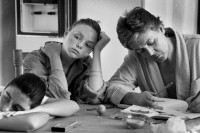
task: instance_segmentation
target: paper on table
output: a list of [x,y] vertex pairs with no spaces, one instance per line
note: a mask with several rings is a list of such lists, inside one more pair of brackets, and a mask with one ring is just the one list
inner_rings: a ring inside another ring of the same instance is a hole
[[187,102],[182,100],[177,99],[163,98],[159,98],[158,97],[159,101],[164,101],[162,102],[155,102],[158,106],[162,106],[163,108],[176,110],[177,111],[185,112],[187,110],[188,106]]
[[134,105],[131,106],[121,111],[122,113],[139,114],[144,115],[150,117],[157,115],[158,115],[160,114],[153,109],[140,106]]
[[161,115],[164,114],[171,114],[173,116],[177,116],[184,119],[192,119],[200,117],[200,113],[196,113],[184,112],[178,111],[171,109],[165,109],[159,112],[162,112]]
[[176,116],[180,116],[178,117],[189,119],[193,119],[199,117],[200,117],[200,113],[194,113],[186,112],[186,111],[188,107],[188,105],[186,101],[181,100],[177,99],[163,98],[159,98],[159,100],[165,101],[163,102],[157,102],[158,105],[163,107],[163,109],[164,107],[163,112],[175,115]]
[[[143,107],[135,105],[133,105],[121,111],[123,113],[139,114],[144,115],[150,117],[165,118],[165,119],[177,116],[182,118],[185,119],[193,119],[199,117],[200,117],[200,113],[192,113],[186,112],[186,110],[188,106],[187,102],[185,101],[175,99],[163,98],[159,98],[159,101],[164,101],[162,102],[157,102],[158,105],[163,107],[163,110],[160,110],[151,108]],[[148,113],[143,113],[146,112],[149,111]]]

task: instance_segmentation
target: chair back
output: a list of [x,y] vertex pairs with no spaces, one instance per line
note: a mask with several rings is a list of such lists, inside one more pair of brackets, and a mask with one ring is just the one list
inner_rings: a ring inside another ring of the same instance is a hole
[[13,62],[15,69],[15,77],[19,76],[19,75],[23,74],[23,60],[22,49],[14,49],[13,52]]

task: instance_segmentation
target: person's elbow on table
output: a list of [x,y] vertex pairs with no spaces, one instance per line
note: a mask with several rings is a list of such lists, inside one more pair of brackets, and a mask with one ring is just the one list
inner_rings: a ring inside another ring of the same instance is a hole
[[74,101],[71,100],[72,104],[71,108],[75,114],[80,108],[79,105]]
[[80,108],[79,106],[75,101],[66,99],[62,99],[62,100],[59,105],[57,111],[57,115],[53,115],[56,116],[63,117],[67,117],[72,115],[76,113]]
[[27,132],[30,132],[36,130],[41,127],[45,125],[48,121],[50,119],[50,115],[46,113],[35,113],[34,115],[34,113],[26,117],[27,119],[26,118],[26,123],[22,126],[24,126],[24,129],[23,130]]
[[26,132],[30,132],[36,130],[41,127],[45,125],[48,121],[50,119],[50,115],[46,113],[38,112],[34,112],[36,113],[31,113],[19,115],[13,116],[6,118],[2,118],[0,121],[0,130],[7,131],[11,131]]

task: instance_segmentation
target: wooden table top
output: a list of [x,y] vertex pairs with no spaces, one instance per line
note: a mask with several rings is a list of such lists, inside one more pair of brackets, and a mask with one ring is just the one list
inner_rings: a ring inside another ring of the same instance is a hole
[[[51,127],[58,124],[68,125],[68,124],[73,122],[76,121],[78,122],[78,125],[75,127],[67,131],[67,133],[152,133],[152,130],[151,132],[150,127],[146,127],[142,129],[129,129],[128,127],[124,125],[122,120],[120,119],[114,119],[112,116],[119,113],[122,110],[119,108],[115,108],[117,107],[107,109],[103,116],[98,116],[98,114],[96,110],[90,111],[85,111],[85,109],[97,108],[97,105],[80,104],[80,109],[77,113],[72,116],[64,118],[56,118],[49,120],[49,121],[46,125],[41,128],[37,130],[32,132],[33,133],[54,133],[52,132],[51,131]],[[188,127],[196,126],[200,125],[200,118],[194,120],[190,120],[186,122]],[[111,105],[107,105],[105,106],[109,106]],[[0,131],[0,133],[4,133],[2,132]],[[5,132],[8,133],[10,132]],[[200,133],[200,129],[199,132]]]
[[[118,108],[111,108],[107,109],[103,116],[98,116],[98,114],[96,110],[90,111],[85,111],[85,109],[97,108],[97,105],[94,105],[80,104],[80,110],[74,115],[69,117],[63,118],[55,118],[51,120],[43,127],[33,132],[38,133],[46,133],[51,132],[51,127],[57,124],[62,124],[67,125],[72,122],[75,121],[79,122],[78,123],[78,126],[67,131],[69,133],[133,133],[133,129],[130,129],[124,125],[122,120],[112,118],[113,115],[118,113],[122,110]],[[144,129],[139,129],[134,131],[134,133],[151,133],[150,129],[148,128]]]

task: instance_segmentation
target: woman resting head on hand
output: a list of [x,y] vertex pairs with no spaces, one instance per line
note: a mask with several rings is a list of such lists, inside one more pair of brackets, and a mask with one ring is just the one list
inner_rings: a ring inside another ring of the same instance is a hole
[[2,111],[0,115],[1,115],[0,124],[0,130],[21,131],[31,131],[39,128],[45,124],[49,120],[50,116],[57,116],[64,117],[72,115],[74,113],[79,110],[79,107],[76,102],[70,100],[62,99],[57,100],[55,99],[49,98],[45,96],[46,90],[46,86],[44,81],[40,78],[34,74],[30,73],[25,73],[15,78],[9,83],[8,83],[3,91],[2,91],[0,99],[0,111]]
[[[100,103],[104,99],[102,95],[105,89],[107,84],[103,80],[101,65],[100,55],[102,50],[108,43],[110,39],[105,32],[102,32],[100,26],[98,22],[89,18],[81,19],[74,23],[64,34],[62,38],[62,43],[53,41],[46,42],[45,45],[38,50],[33,51],[26,56],[23,63],[24,73],[33,73],[41,77],[46,81],[47,87],[46,95],[50,97],[56,98],[60,98],[71,99],[81,103],[90,103],[95,104]],[[93,58],[90,57],[90,53],[93,53]]]

